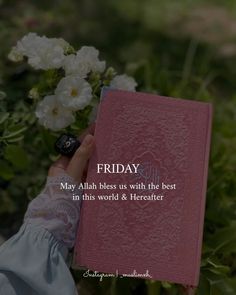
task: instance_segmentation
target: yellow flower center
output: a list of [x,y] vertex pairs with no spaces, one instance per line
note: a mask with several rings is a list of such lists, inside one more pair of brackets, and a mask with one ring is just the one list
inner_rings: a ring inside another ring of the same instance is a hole
[[78,96],[78,90],[74,88],[71,90],[71,96],[74,97]]

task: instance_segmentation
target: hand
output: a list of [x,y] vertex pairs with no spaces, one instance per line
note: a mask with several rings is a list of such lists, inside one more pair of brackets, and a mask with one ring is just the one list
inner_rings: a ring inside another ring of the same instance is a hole
[[73,178],[76,182],[80,182],[84,180],[86,177],[87,168],[88,164],[88,161],[91,155],[95,145],[93,134],[94,134],[95,124],[89,126],[78,139],[82,142],[80,146],[76,151],[72,158],[69,158],[65,156],[61,156],[56,162],[52,164],[49,170],[49,176],[56,176],[62,173],[66,173]]

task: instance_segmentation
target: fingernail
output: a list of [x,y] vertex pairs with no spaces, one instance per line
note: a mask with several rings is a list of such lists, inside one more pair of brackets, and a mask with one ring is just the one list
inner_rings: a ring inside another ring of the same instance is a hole
[[87,146],[91,144],[93,141],[94,140],[92,135],[87,135],[84,139],[82,143],[82,144]]

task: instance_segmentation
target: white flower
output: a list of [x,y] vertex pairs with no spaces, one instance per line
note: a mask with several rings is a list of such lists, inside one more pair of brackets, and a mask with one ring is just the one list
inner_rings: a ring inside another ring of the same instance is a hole
[[92,98],[92,89],[89,83],[80,77],[78,76],[68,76],[66,77],[61,79],[61,80],[58,84],[56,89],[55,92],[59,100],[64,107],[74,111],[81,110],[85,108],[90,102]]
[[22,53],[18,50],[16,46],[12,47],[12,48],[9,54],[8,55],[8,59],[12,61],[13,62],[18,62],[22,61],[24,57]]
[[[16,46],[13,52],[16,56],[16,54],[28,57],[28,62],[33,68],[46,70],[50,69],[59,68],[63,66],[65,57],[64,52],[69,45],[67,42],[62,39],[51,38],[51,39],[44,36],[40,37],[35,33],[30,33],[25,36],[19,41],[18,41]],[[10,57],[13,55],[11,53]]]
[[110,87],[115,89],[131,91],[135,91],[135,89],[137,85],[137,83],[134,78],[129,76],[125,74],[121,75],[118,75],[113,78],[110,83]]
[[83,46],[77,53],[76,55],[71,54],[73,55],[66,56],[64,64],[64,67],[66,75],[78,75],[82,77],[83,78],[85,78],[89,72],[93,71],[94,72],[98,72],[100,73],[104,71],[106,65],[105,61],[100,61],[98,57],[99,53],[99,51],[93,47],[87,46]]
[[64,108],[60,103],[55,95],[50,95],[52,96],[46,96],[42,101],[38,103],[36,110],[36,115],[39,120],[39,123],[45,127],[54,131],[57,131],[66,127],[73,123],[75,120],[75,118],[73,114],[70,110]]
[[61,46],[59,47],[63,48],[64,52],[70,48],[70,44],[67,42],[62,38],[50,38],[51,42],[58,46]]

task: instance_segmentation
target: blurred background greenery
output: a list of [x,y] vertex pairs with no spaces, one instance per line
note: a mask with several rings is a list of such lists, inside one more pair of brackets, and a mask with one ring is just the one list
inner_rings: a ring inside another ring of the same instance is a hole
[[[24,113],[32,107],[32,102],[28,97],[28,91],[37,80],[37,74],[25,65],[13,64],[7,60],[7,55],[11,47],[25,34],[32,31],[52,37],[62,37],[76,48],[82,45],[92,45],[100,50],[102,58],[121,72],[125,71],[136,78],[139,84],[138,90],[164,95],[212,102],[214,107],[214,120],[208,185],[202,261],[200,283],[197,294],[208,295],[236,295],[236,116],[236,0],[194,0],[163,1],[153,0],[79,0],[23,1],[9,0],[0,0],[0,148],[0,221],[1,240],[6,239],[18,230],[28,203],[39,191],[43,184],[48,166],[53,157],[52,138],[35,123],[35,118]],[[182,294],[181,286],[164,282],[156,282],[134,279],[105,279],[102,283],[95,279],[85,279],[80,272],[72,271],[81,294],[144,294],[151,295],[166,294],[173,295]],[[38,131],[43,136],[37,137]]]

